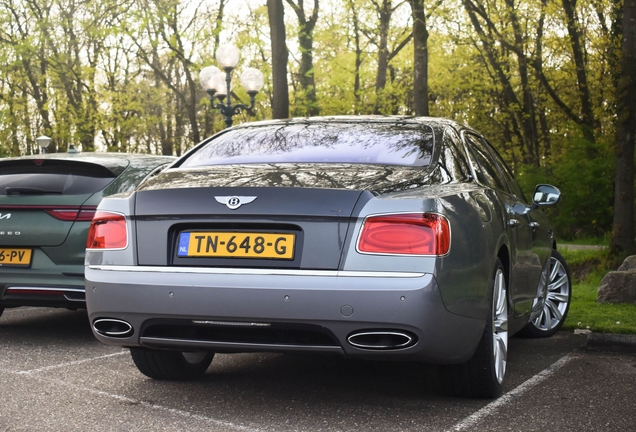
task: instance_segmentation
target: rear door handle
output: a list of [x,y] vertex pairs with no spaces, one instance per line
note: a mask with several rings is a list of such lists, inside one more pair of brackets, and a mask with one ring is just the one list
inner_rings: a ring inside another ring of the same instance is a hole
[[510,219],[508,223],[509,225],[510,226],[514,228],[514,227],[518,227],[520,224],[520,222],[516,219]]
[[533,229],[536,228],[537,228],[541,225],[537,222],[530,222],[529,226],[533,228]]

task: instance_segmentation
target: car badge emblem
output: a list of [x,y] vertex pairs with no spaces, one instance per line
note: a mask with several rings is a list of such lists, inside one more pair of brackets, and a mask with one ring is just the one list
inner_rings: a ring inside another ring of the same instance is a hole
[[220,203],[227,205],[228,209],[234,210],[240,207],[241,205],[251,203],[258,197],[254,196],[215,196],[215,200]]
[[4,214],[0,213],[0,219],[9,219],[11,217],[11,213],[6,213]]

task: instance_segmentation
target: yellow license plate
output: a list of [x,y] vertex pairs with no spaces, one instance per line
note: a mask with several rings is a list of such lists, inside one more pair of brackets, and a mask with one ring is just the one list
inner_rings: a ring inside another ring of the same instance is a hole
[[24,266],[28,267],[31,263],[32,253],[32,249],[18,249],[0,248],[0,266]]
[[294,254],[295,233],[265,233],[243,232],[180,232],[177,254],[178,257],[222,257],[282,259],[293,260]]

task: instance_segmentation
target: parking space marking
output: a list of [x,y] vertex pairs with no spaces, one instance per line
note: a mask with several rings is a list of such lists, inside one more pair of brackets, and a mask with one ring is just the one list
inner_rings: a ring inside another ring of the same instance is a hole
[[20,307],[18,308],[11,308],[5,309],[4,313],[6,314],[18,312],[22,312],[36,310],[42,310],[42,308],[36,307]]
[[552,375],[572,360],[578,358],[578,355],[569,354],[561,358],[551,365],[526,381],[511,391],[503,395],[453,426],[450,431],[462,431],[473,427],[479,422],[485,418],[495,413],[498,409],[520,396]]
[[108,358],[125,354],[129,352],[128,350],[122,350],[122,351],[105,355],[69,362],[53,365],[43,367],[24,371],[18,371],[17,374],[31,374],[49,370],[54,369],[81,364],[92,361]]
[[[88,392],[94,395],[105,397],[128,404],[148,408],[191,419],[202,421],[213,424],[226,430],[233,430],[243,432],[263,432],[259,429],[246,426],[193,413],[152,403],[102,391],[72,384],[62,380],[39,376],[37,375],[27,374],[28,377],[41,381],[69,388],[75,391],[81,391]],[[24,376],[21,372],[16,372],[0,369],[0,373],[20,374]]]

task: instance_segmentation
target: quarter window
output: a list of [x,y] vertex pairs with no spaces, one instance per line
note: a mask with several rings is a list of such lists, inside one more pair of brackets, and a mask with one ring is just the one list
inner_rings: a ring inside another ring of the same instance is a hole
[[501,157],[491,144],[482,138],[485,146],[489,149],[493,159],[499,170],[503,175],[503,177],[510,191],[518,198],[522,200],[526,201],[525,197],[521,189],[516,180]]
[[496,167],[488,150],[477,136],[468,133],[464,133],[464,138],[473,157],[471,161],[474,169],[477,174],[479,182],[489,187],[503,191],[508,193],[505,182]]

